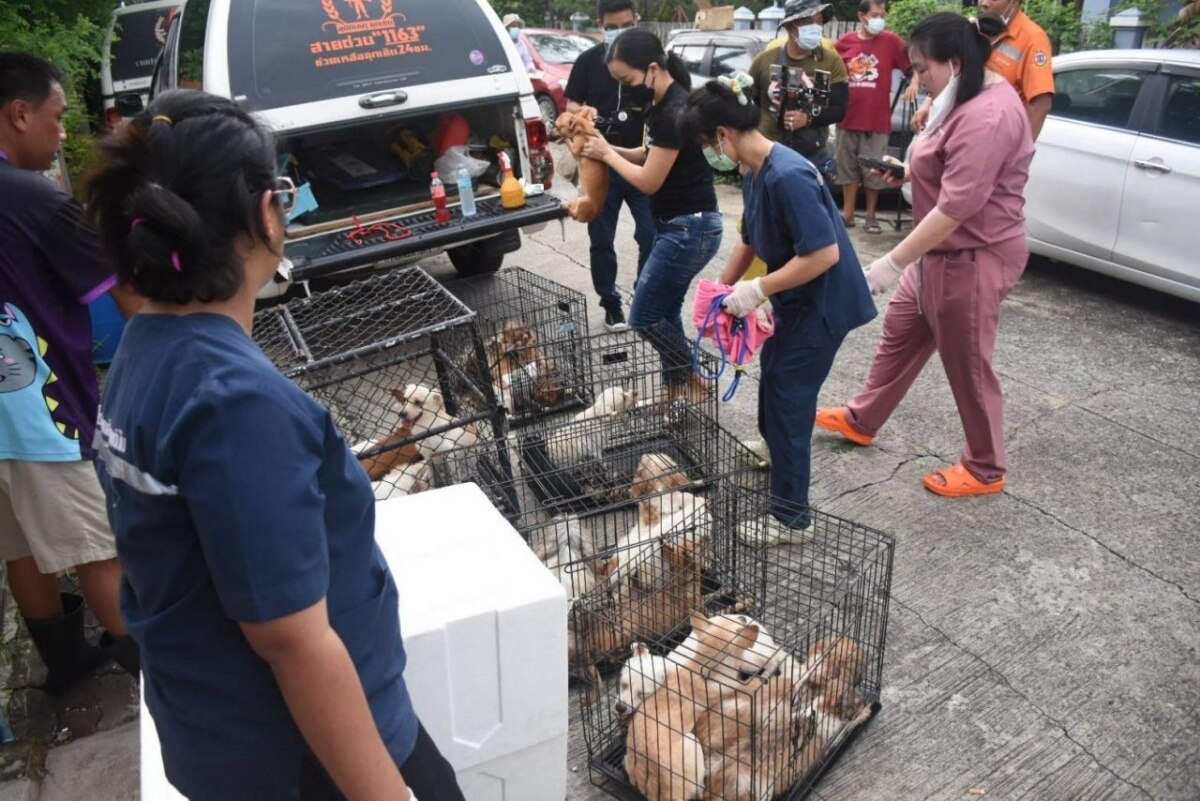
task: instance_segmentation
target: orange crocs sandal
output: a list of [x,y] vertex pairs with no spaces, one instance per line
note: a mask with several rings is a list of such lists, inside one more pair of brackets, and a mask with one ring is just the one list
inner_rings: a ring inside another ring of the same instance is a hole
[[998,493],[1005,488],[1006,481],[1004,477],[989,483],[982,482],[972,474],[959,462],[950,467],[935,471],[923,477],[923,483],[926,489],[938,495],[946,497],[968,497]]
[[855,444],[863,446],[868,446],[872,444],[875,437],[858,431],[851,426],[847,418],[847,411],[845,407],[836,408],[823,408],[817,410],[815,418],[816,425],[824,429],[838,433]]

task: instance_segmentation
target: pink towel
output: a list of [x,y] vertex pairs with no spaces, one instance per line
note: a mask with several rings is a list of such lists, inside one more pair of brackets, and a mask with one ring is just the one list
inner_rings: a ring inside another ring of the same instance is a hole
[[724,356],[738,365],[747,364],[762,345],[774,332],[773,317],[768,307],[760,307],[745,318],[740,319],[720,308],[720,302],[732,292],[732,287],[707,279],[701,279],[698,284],[693,311],[693,321],[696,326],[698,339],[711,338]]

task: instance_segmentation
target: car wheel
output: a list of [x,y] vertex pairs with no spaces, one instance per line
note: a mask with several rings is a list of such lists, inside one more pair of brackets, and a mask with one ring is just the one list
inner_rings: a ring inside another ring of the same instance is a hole
[[490,253],[485,252],[484,242],[476,242],[447,250],[447,254],[453,266],[460,276],[467,277],[489,273],[499,270],[503,262],[504,254]]
[[539,94],[536,98],[540,112],[548,128],[552,128],[558,116],[558,110],[557,105],[552,97],[546,94]]

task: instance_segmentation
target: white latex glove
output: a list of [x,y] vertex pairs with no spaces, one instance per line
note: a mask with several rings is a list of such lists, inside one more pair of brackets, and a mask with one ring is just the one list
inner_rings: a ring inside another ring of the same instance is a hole
[[869,289],[873,295],[881,294],[891,287],[901,277],[903,270],[894,261],[889,252],[869,265],[866,271],[866,276]]
[[743,318],[755,310],[766,298],[761,289],[761,278],[756,278],[749,281],[740,281],[734,286],[733,290],[722,302],[722,308],[727,312],[739,318]]

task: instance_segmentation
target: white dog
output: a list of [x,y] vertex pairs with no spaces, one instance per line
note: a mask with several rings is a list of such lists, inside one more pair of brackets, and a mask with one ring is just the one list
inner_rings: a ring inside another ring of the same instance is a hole
[[662,686],[668,671],[672,666],[666,657],[653,655],[644,643],[634,642],[631,647],[631,655],[624,663],[619,674],[617,702],[614,710],[619,719],[624,720],[631,716],[644,700]]
[[568,603],[594,590],[596,586],[596,575],[591,565],[587,562],[594,554],[591,542],[585,535],[576,517],[560,517],[555,519],[553,531],[542,533],[545,538],[541,544],[535,548],[535,553],[550,571],[554,573],[566,591]]
[[433,472],[428,461],[421,461],[409,463],[385,475],[383,479],[372,483],[376,500],[386,500],[393,497],[401,497],[426,491],[433,486]]
[[609,438],[609,432],[598,426],[578,426],[574,424],[607,416],[616,419],[622,412],[635,408],[637,401],[637,393],[614,386],[602,391],[591,406],[575,415],[571,422],[551,433],[547,438],[547,456],[554,465],[564,467],[599,456]]
[[[454,423],[454,419],[445,409],[445,404],[441,392],[421,384],[409,384],[402,390],[393,390],[402,422],[411,432],[412,436],[419,437],[430,430]],[[472,423],[461,427],[418,439],[416,443],[423,457],[429,458],[433,453],[474,445],[479,441],[478,429]]]

